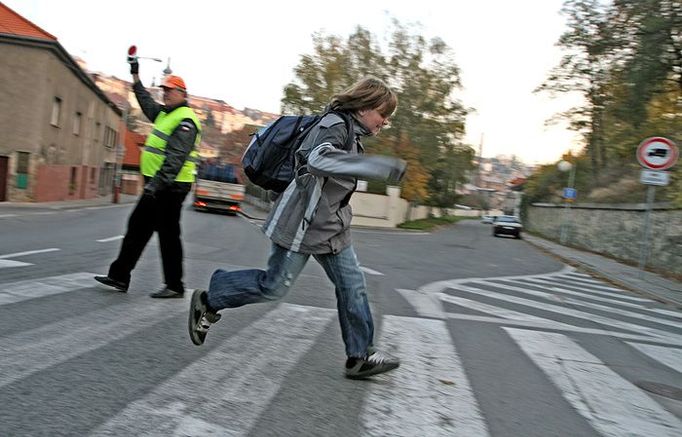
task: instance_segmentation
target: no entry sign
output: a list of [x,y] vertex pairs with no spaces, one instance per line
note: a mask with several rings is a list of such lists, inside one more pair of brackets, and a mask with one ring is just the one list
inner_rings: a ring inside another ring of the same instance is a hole
[[636,155],[639,163],[645,167],[654,170],[665,170],[673,166],[676,162],[678,158],[678,148],[672,140],[662,137],[650,137],[641,142],[637,149]]

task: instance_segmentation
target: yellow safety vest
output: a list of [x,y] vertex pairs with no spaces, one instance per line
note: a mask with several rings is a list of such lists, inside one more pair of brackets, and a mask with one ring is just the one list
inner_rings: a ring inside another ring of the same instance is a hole
[[188,158],[184,163],[175,180],[179,182],[195,182],[196,164],[199,160],[199,155],[197,149],[201,139],[201,126],[199,120],[192,109],[186,106],[181,106],[168,113],[161,111],[157,116],[155,120],[153,129],[146,139],[144,148],[141,155],[141,171],[143,175],[153,177],[161,167],[166,157],[166,148],[167,142],[173,132],[184,119],[191,119],[195,124],[197,128],[197,133],[194,145],[195,147],[191,152]]

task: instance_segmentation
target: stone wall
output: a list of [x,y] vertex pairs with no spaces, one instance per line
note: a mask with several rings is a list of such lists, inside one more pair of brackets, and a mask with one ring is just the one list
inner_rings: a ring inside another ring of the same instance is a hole
[[[528,208],[523,227],[530,231],[552,240],[560,241],[562,223],[566,223],[565,243],[570,246],[585,249],[637,265],[639,261],[642,248],[646,209],[646,204],[597,205],[593,204],[576,204],[567,209],[563,205],[545,204],[534,204]],[[682,210],[665,208],[660,206],[654,206],[651,212],[649,239],[649,255],[645,266],[677,275],[682,274]]]

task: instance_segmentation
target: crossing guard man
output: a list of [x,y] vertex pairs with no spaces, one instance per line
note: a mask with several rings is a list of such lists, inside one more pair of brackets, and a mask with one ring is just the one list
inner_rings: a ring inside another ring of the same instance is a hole
[[141,169],[145,182],[144,191],[129,218],[128,227],[117,258],[110,266],[107,276],[94,276],[97,281],[123,292],[128,290],[131,274],[145,247],[154,232],[158,233],[165,285],[159,290],[149,295],[154,298],[182,298],[185,291],[183,281],[183,254],[180,225],[181,207],[195,179],[196,164],[199,156],[197,150],[201,137],[201,125],[194,111],[188,106],[186,85],[182,77],[169,75],[162,82],[164,106],[157,103],[141,83],[139,76],[139,64],[137,58],[129,55],[130,70],[133,77],[133,89],[142,111],[149,120],[154,122],[153,130],[147,138],[140,159]]

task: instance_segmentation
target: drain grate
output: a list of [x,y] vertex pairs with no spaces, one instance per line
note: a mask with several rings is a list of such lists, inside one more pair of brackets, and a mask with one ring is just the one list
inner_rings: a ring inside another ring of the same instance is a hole
[[668,398],[680,401],[682,401],[682,388],[672,386],[665,384],[648,381],[639,381],[635,383],[635,384],[642,389],[651,393]]

